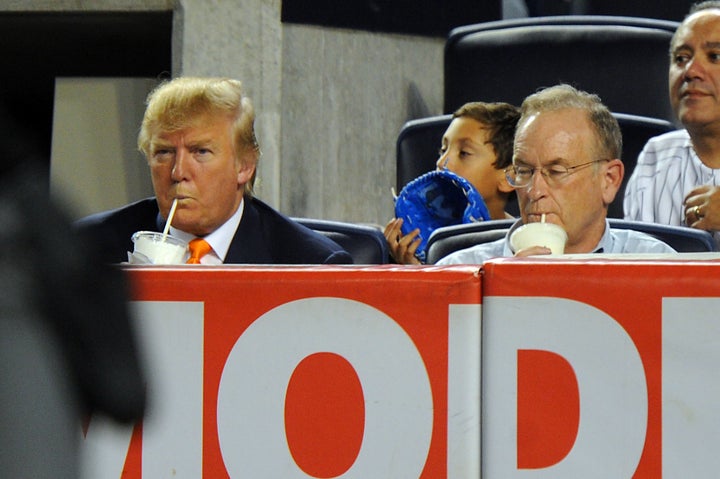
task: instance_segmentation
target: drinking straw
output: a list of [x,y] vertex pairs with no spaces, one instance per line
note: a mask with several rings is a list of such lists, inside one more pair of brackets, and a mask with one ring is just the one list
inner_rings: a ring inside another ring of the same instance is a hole
[[177,199],[176,197],[173,201],[168,217],[165,227],[163,231],[162,241],[165,241],[169,231],[173,217],[174,216],[177,204]]
[[541,223],[545,223],[546,221],[546,215],[544,212],[541,216]]

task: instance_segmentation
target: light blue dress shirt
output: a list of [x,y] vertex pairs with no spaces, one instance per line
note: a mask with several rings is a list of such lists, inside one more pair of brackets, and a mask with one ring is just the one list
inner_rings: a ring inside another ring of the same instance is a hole
[[[591,253],[675,253],[674,249],[665,243],[647,234],[633,230],[617,229],[611,229],[609,223],[606,219],[605,233]],[[480,264],[492,258],[513,256],[514,254],[510,246],[509,237],[516,228],[522,225],[521,219],[513,224],[504,238],[492,242],[480,244],[452,253],[436,262],[437,265],[463,264]]]

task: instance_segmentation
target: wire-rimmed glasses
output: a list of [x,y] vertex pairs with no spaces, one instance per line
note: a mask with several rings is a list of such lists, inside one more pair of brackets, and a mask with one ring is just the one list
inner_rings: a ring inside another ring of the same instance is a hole
[[563,182],[567,177],[580,169],[599,162],[611,160],[607,159],[600,159],[577,165],[568,167],[560,164],[555,164],[545,167],[531,167],[527,166],[511,165],[505,168],[504,172],[507,180],[510,185],[516,188],[523,188],[530,185],[535,171],[540,171],[549,187],[554,187]]

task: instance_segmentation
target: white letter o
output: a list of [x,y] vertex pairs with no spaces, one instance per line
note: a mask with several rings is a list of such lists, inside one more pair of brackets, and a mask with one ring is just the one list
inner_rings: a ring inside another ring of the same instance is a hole
[[219,385],[217,409],[218,435],[221,453],[230,477],[305,479],[311,477],[297,466],[289,452],[284,425],[284,400],[290,378],[297,365],[307,356],[320,352],[330,352],[343,356],[354,368],[362,386],[365,402],[365,427],[362,445],[355,462],[340,478],[416,478],[420,476],[427,458],[432,433],[433,405],[429,380],[424,363],[413,341],[399,325],[384,313],[368,305],[355,301],[337,298],[309,298],[282,304],[254,321],[236,342],[227,359]]

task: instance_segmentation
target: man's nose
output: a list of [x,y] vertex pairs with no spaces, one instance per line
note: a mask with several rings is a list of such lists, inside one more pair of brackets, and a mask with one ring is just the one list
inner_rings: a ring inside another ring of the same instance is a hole
[[705,68],[701,61],[696,57],[692,57],[688,62],[685,67],[684,77],[686,80],[690,80],[704,77],[705,72]]
[[188,160],[188,153],[181,149],[176,152],[173,166],[171,174],[171,178],[175,181],[180,181],[185,177],[186,173],[186,164]]
[[531,199],[536,198],[542,197],[546,193],[548,186],[547,182],[546,177],[543,173],[542,168],[534,168],[532,174],[530,183],[527,188],[527,191]]

